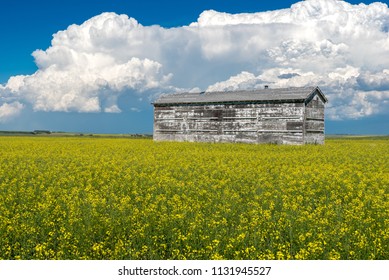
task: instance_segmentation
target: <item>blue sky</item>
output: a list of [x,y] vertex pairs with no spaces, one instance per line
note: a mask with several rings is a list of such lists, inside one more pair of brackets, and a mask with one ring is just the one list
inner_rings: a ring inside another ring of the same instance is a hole
[[[1,1],[0,10],[0,108],[0,130],[25,130],[46,129],[56,131],[72,131],[92,133],[151,133],[153,122],[152,100],[160,94],[188,90],[226,90],[262,87],[264,81],[273,87],[319,85],[330,100],[326,122],[326,133],[377,134],[389,134],[389,38],[389,13],[385,2],[370,5],[374,1],[363,1],[364,5],[356,6],[362,1],[347,1],[340,6],[334,0],[284,1],[225,0],[175,1],[128,1],[124,0],[48,1]],[[291,80],[280,78],[292,76]]]
[[114,12],[118,14],[125,14],[136,19],[143,25],[160,25],[164,27],[174,27],[186,25],[197,20],[201,12],[211,9],[231,13],[254,12],[290,7],[295,1],[261,1],[249,0],[241,1],[237,5],[235,0],[210,0],[186,1],[170,0],[166,1],[148,0],[139,1],[121,0],[67,0],[63,1],[59,0],[44,1],[30,0],[15,0],[11,1],[1,0],[0,17],[0,30],[3,37],[0,47],[0,83],[5,83],[12,75],[31,74],[38,70],[30,54],[37,49],[45,49],[49,47],[53,34],[61,30],[65,30],[70,24],[81,24],[92,17],[105,12]]

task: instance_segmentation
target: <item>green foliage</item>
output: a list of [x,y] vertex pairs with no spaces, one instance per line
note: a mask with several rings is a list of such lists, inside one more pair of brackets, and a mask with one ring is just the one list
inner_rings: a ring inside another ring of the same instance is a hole
[[389,142],[385,140],[365,140],[331,139],[323,146],[293,146],[158,142],[137,139],[21,137],[0,137],[0,259],[389,259],[389,193],[388,162]]

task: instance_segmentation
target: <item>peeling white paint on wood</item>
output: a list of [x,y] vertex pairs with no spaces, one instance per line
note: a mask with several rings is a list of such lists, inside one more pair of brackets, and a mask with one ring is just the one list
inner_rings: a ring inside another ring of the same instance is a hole
[[[292,101],[287,99],[287,91],[283,88],[282,95],[286,99],[264,100],[265,96],[260,96],[259,100],[243,102],[241,96],[239,103],[232,100],[224,101],[229,95],[223,94],[223,103],[213,99],[211,103],[206,100],[197,102],[191,93],[191,103],[184,103],[185,99],[180,99],[180,95],[176,95],[176,99],[161,100],[154,103],[154,140],[161,141],[221,142],[266,143],[289,144],[299,145],[308,143],[317,144],[324,144],[324,113],[326,98],[318,88],[314,88],[308,93],[306,98],[298,98],[298,89],[293,89],[294,97]],[[246,95],[253,98],[251,93]],[[200,97],[205,99],[204,94]],[[211,96],[206,98],[215,98]]]

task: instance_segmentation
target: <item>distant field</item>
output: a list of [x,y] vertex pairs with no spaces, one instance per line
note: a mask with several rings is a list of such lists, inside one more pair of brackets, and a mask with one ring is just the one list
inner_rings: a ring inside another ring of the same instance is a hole
[[8,137],[0,137],[0,259],[311,259],[389,259],[389,141],[388,137],[368,138],[330,138],[324,146],[296,146],[154,142],[149,139],[138,139],[95,137]]
[[90,133],[68,132],[53,132],[45,130],[36,130],[32,131],[0,131],[0,136],[24,136],[51,137],[93,137],[116,138],[136,138],[149,139],[153,138],[151,134],[100,134]]

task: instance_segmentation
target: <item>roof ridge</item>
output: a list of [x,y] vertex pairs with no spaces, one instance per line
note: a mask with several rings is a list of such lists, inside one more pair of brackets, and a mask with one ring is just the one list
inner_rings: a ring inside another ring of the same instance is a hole
[[262,91],[283,90],[285,91],[295,89],[314,89],[318,87],[314,86],[305,86],[303,87],[296,87],[278,88],[270,88],[272,87],[266,88],[247,89],[234,90],[218,91],[206,91],[203,93],[227,93],[246,92],[253,92]]
[[304,101],[317,90],[320,94],[324,96],[318,86],[310,86],[308,87],[299,87],[277,88],[256,89],[246,90],[217,91],[201,92],[186,92],[169,94],[165,94],[155,101],[154,104],[167,104],[190,103],[207,103],[230,102],[249,102],[272,101],[282,101],[287,100]]

